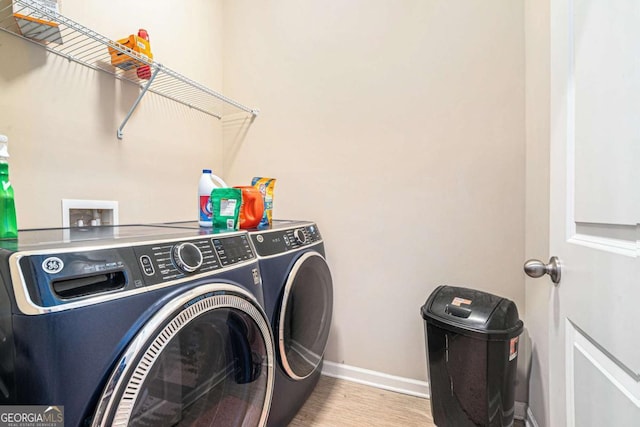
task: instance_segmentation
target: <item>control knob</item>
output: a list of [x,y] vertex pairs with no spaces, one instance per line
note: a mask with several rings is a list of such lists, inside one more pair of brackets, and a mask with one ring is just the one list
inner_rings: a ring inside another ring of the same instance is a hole
[[296,240],[297,243],[302,244],[306,243],[306,234],[304,233],[304,229],[298,229],[294,230],[294,236]]
[[203,262],[203,256],[199,248],[194,244],[186,242],[174,246],[172,250],[172,258],[178,270],[186,273],[190,273],[194,272],[200,268]]

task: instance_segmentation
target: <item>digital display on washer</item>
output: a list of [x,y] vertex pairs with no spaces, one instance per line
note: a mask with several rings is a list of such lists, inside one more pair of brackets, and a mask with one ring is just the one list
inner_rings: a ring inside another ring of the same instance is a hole
[[255,258],[252,248],[246,236],[244,235],[225,238],[215,238],[211,240],[223,267],[229,265],[239,262],[249,260]]

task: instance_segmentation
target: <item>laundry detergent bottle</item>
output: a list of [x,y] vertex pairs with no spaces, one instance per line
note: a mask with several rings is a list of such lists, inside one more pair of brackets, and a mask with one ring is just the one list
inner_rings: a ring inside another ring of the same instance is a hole
[[8,161],[9,157],[8,148],[8,139],[5,135],[0,135],[0,181],[1,185],[0,192],[0,239],[16,239],[18,234],[14,196],[14,191],[9,178],[9,166]]
[[225,188],[229,186],[219,177],[213,174],[211,169],[203,169],[199,182],[198,189],[199,223],[200,226],[210,228],[213,226],[212,221],[212,214],[211,193],[214,188]]

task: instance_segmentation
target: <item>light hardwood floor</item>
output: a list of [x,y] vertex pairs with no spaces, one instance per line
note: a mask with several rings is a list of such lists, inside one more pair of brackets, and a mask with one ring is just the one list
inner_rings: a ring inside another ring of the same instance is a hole
[[[429,400],[379,389],[352,382],[325,376],[321,376],[318,385],[308,400],[288,426],[293,427],[379,427],[436,427],[431,416]],[[516,421],[513,427],[524,427],[524,422]]]
[[289,426],[294,427],[306,427],[310,426],[327,427],[352,427],[375,426],[385,427],[410,426],[435,427],[432,419],[428,400],[420,398],[383,390],[351,382],[328,377],[323,375],[313,393]]

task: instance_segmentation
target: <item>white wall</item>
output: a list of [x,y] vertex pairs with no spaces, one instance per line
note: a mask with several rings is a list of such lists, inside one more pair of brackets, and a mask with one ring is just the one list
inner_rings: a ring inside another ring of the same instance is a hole
[[366,0],[343,2],[252,1],[238,0],[224,2],[224,88],[236,98],[249,99],[261,109],[261,115],[226,151],[226,178],[235,183],[248,182],[253,175],[276,177],[275,217],[317,220],[324,237],[335,288],[334,322],[326,357],[331,361],[425,381],[426,377],[423,325],[418,309],[437,284],[466,285],[512,298],[524,314],[524,288],[523,284],[525,143],[524,110],[524,3],[507,0],[421,1]]
[[[549,148],[550,129],[549,80],[550,76],[549,51],[549,2],[530,0],[525,2],[526,65],[526,181],[525,258],[536,258],[546,262],[549,258]],[[529,407],[539,427],[549,426],[548,377],[548,334],[549,304],[552,287],[549,279],[535,279],[528,278],[525,282],[526,322],[529,334],[533,343],[530,370],[530,384]]]
[[[52,54],[30,43],[0,31],[0,133],[10,137],[11,177],[15,190],[19,228],[62,226],[61,198],[119,200],[120,223],[197,219],[197,182],[203,167],[222,168],[222,126],[219,120],[153,94],[147,94],[125,128],[123,141],[116,139],[116,131],[139,92],[137,87],[117,81],[110,75],[87,68]],[[108,37],[119,39],[144,27],[148,30],[156,60],[216,90],[222,90],[221,19],[221,2],[206,0],[161,1],[150,9],[148,2],[63,0],[62,13]],[[0,10],[8,1],[1,0]]]
[[0,32],[0,130],[10,137],[12,174],[20,228],[61,225],[60,200],[66,198],[120,200],[120,223],[195,219],[195,192],[200,169],[210,165],[233,184],[246,183],[255,175],[276,177],[275,216],[317,220],[324,235],[335,287],[335,317],[326,359],[413,379],[426,380],[423,327],[418,308],[439,283],[465,285],[512,298],[524,316],[525,294],[521,269],[525,239],[525,76],[524,3],[510,0],[354,0],[346,2],[247,1],[185,0],[181,2],[157,2],[150,9],[145,2],[63,0],[63,13],[115,39],[146,27],[157,60],[202,83],[262,111],[253,123],[236,116],[222,122],[149,93],[125,129],[125,140],[117,141],[115,131],[137,94],[137,89],[65,60],[9,35]]

